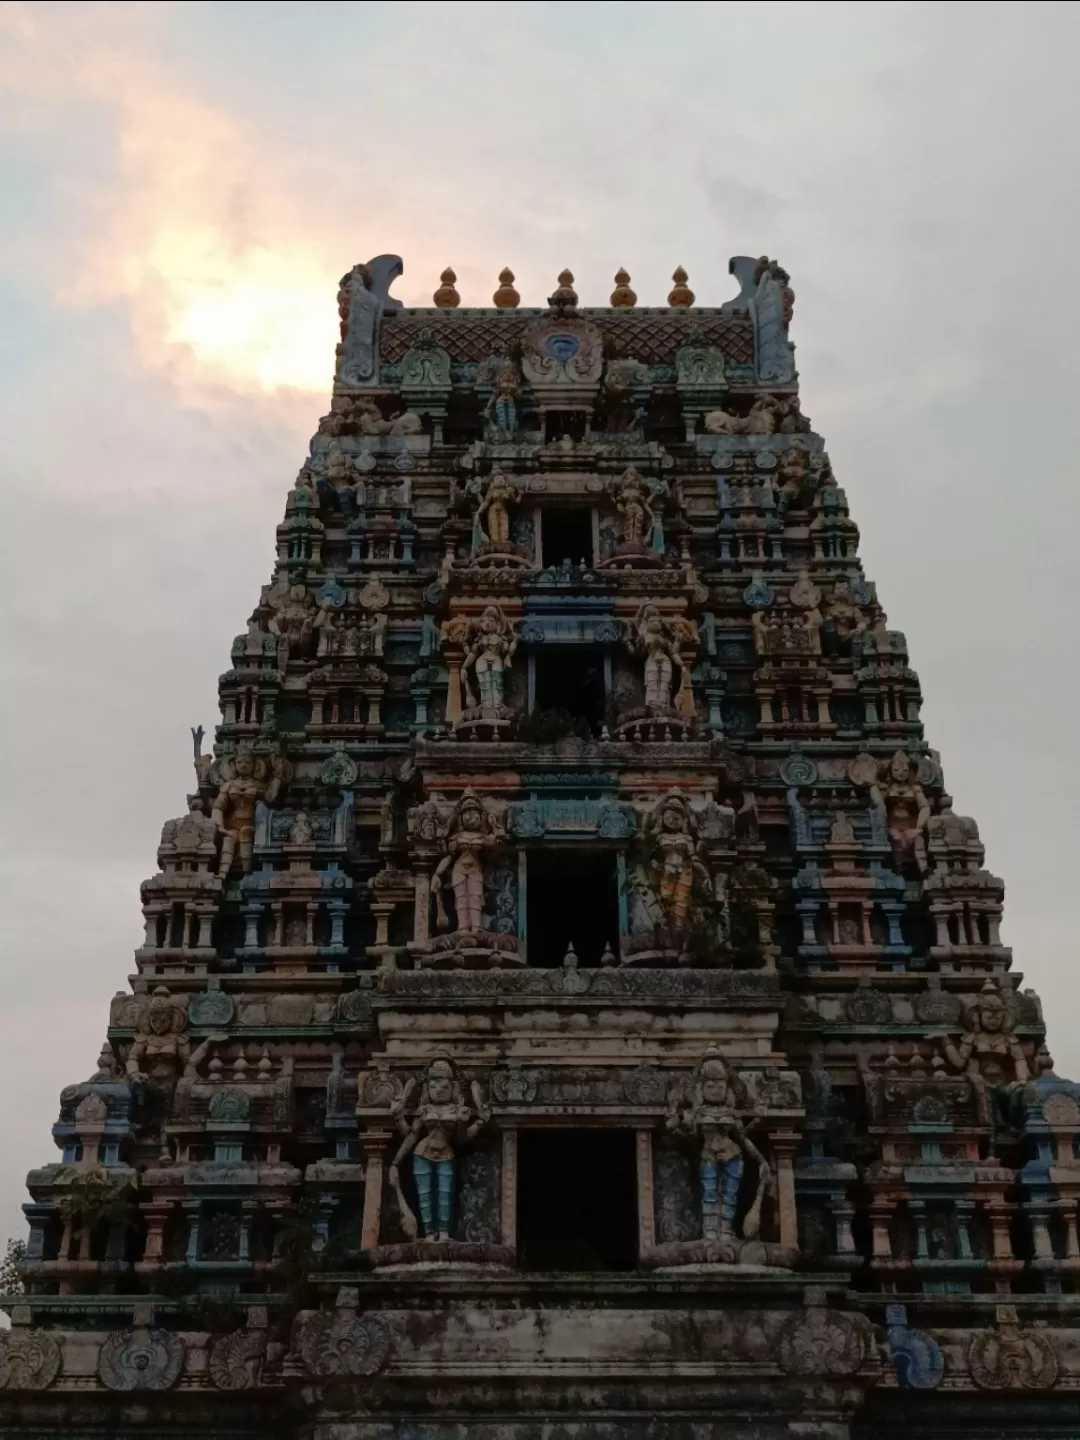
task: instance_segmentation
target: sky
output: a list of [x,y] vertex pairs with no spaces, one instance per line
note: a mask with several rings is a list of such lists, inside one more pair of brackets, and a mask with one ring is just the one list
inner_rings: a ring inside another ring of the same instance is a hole
[[478,3],[0,4],[0,588],[3,604],[0,728],[6,765],[0,808],[0,1236],[21,1234],[25,1171],[59,1157],[50,1136],[61,1087],[93,1073],[112,993],[125,988],[141,933],[138,883],[151,874],[162,821],[183,813],[192,778],[189,726],[215,724],[217,678],[272,566],[275,524],[330,391],[338,279],[352,264],[388,250],[405,258],[397,296],[424,305],[451,263],[465,304],[486,304],[507,264],[527,305],[541,303],[567,265],[586,304],[606,303],[615,269],[626,265],[642,303],[661,304],[681,263],[702,305],[730,297],[729,255],[770,253],[792,274],[801,393],[862,531],[862,560],[922,679],[927,737],[940,752],[957,812],[977,817],[991,868],[1008,882],[1004,935],[1026,984],[1043,995],[1058,1071],[1080,1077],[1080,974],[1072,936],[1080,760],[1072,729],[1080,707],[1077,661],[1076,295],[1070,281],[1080,237],[1080,92],[1075,85],[1080,6],[1042,3]]

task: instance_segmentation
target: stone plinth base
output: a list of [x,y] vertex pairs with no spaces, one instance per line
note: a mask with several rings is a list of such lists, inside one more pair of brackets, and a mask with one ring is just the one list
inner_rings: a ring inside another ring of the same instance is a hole
[[737,1268],[745,1270],[774,1269],[792,1269],[798,1261],[799,1253],[797,1247],[762,1241],[725,1238],[721,1239],[674,1242],[657,1246],[643,1257],[642,1263],[645,1268],[659,1270],[692,1268],[696,1270]]
[[489,969],[524,966],[525,962],[519,951],[516,936],[491,932],[456,931],[439,937],[432,942],[430,951],[416,955],[420,968],[455,969]]
[[418,1240],[405,1243],[377,1246],[368,1253],[375,1270],[383,1271],[395,1269],[480,1267],[509,1269],[515,1264],[513,1249],[505,1245],[444,1240],[440,1241]]

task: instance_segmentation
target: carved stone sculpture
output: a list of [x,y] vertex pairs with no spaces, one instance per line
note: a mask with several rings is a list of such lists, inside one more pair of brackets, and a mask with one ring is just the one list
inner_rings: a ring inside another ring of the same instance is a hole
[[150,1391],[164,1391],[175,1385],[183,1369],[185,1357],[184,1343],[179,1336],[161,1329],[139,1328],[111,1334],[101,1347],[98,1363],[98,1376],[108,1389],[121,1392]]
[[479,710],[482,716],[501,719],[506,713],[506,677],[517,649],[518,639],[512,626],[498,605],[489,605],[470,633],[470,639],[461,671],[462,680],[470,709]]
[[[391,1111],[405,1136],[392,1162],[390,1173],[406,1231],[414,1239],[417,1234],[417,1221],[401,1189],[399,1167],[410,1154],[423,1238],[430,1241],[449,1240],[452,1226],[456,1147],[469,1142],[491,1116],[475,1081],[471,1088],[473,1108],[465,1103],[461,1084],[449,1058],[434,1059],[421,1081],[412,1078]],[[419,1089],[416,1107],[410,1118],[408,1111]]]
[[473,790],[467,789],[451,816],[445,841],[446,851],[432,877],[431,888],[435,898],[439,929],[449,929],[449,921],[443,901],[443,876],[448,872],[453,891],[458,931],[476,933],[483,931],[484,856],[502,840],[501,830]]
[[719,1049],[707,1049],[695,1070],[688,1099],[679,1085],[672,1089],[666,1127],[675,1134],[700,1141],[699,1175],[704,1239],[735,1239],[735,1220],[747,1156],[757,1165],[758,1176],[755,1196],[742,1224],[743,1238],[755,1239],[760,1231],[761,1208],[771,1175],[769,1166],[752,1141],[737,1114],[728,1070]]

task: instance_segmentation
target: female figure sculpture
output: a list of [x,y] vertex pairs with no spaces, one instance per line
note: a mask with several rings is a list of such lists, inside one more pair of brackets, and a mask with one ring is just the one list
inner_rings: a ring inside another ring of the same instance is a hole
[[905,751],[897,750],[889,764],[884,792],[876,781],[869,788],[871,801],[885,810],[895,864],[901,872],[913,865],[922,874],[927,868],[925,833],[930,816],[930,806],[917,777],[917,765]]
[[762,1201],[771,1176],[770,1167],[749,1138],[734,1108],[734,1098],[727,1067],[718,1049],[710,1046],[695,1069],[689,1107],[679,1104],[686,1097],[673,1089],[666,1126],[673,1133],[701,1140],[699,1171],[704,1239],[734,1240],[738,1201],[745,1167],[744,1156],[749,1156],[758,1167],[758,1182],[755,1197],[741,1227],[744,1239],[754,1239],[759,1233]]
[[653,821],[659,858],[656,886],[657,897],[671,932],[678,935],[686,931],[695,875],[705,892],[712,893],[711,879],[699,856],[696,829],[689,805],[683,796],[672,791],[660,804]]
[[449,1057],[439,1057],[431,1062],[420,1086],[420,1100],[411,1124],[405,1114],[419,1082],[413,1077],[390,1110],[404,1136],[390,1168],[390,1181],[396,1192],[405,1229],[412,1239],[417,1235],[417,1220],[401,1191],[399,1169],[403,1160],[412,1154],[412,1170],[424,1241],[449,1240],[452,1222],[454,1181],[455,1145],[469,1142],[490,1116],[475,1080],[472,1085],[473,1109],[464,1102],[461,1086]]
[[515,365],[510,359],[504,359],[499,366],[492,392],[485,411],[485,417],[494,434],[492,438],[510,441],[516,435],[518,427],[518,400],[520,385]]
[[484,852],[494,847],[501,837],[493,820],[488,814],[475,792],[467,788],[450,819],[446,842],[447,850],[433,874],[430,888],[436,899],[437,922],[440,929],[449,929],[449,921],[443,901],[443,876],[449,870],[454,899],[458,932],[478,933],[483,931],[483,912]]
[[493,546],[505,546],[510,544],[510,508],[517,503],[518,489],[500,468],[496,467],[492,471],[474,520],[474,550],[486,541]]
[[615,491],[615,503],[621,522],[621,545],[638,548],[646,546],[651,538],[655,525],[655,515],[649,502],[649,490],[642,476],[634,467],[629,467],[617,483]]
[[[518,641],[511,625],[497,605],[490,605],[484,611],[463,663],[461,674],[470,707],[480,706],[483,710],[497,711],[505,706],[505,674],[516,652]],[[470,671],[474,674],[479,687],[479,700],[470,682]]]
[[631,627],[630,647],[644,657],[645,704],[649,711],[660,714],[670,711],[673,678],[676,667],[682,674],[683,664],[677,640],[669,635],[669,628],[656,606],[646,602],[640,608]]

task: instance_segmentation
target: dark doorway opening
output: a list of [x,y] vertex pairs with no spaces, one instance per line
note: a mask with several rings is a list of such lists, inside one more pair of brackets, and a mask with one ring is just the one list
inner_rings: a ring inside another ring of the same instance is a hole
[[619,913],[615,855],[569,848],[555,851],[529,851],[527,858],[527,952],[530,965],[551,969],[561,964],[571,941],[582,966],[597,967],[607,944],[617,956],[619,939]]
[[520,1265],[527,1270],[568,1271],[625,1271],[637,1268],[637,1188],[634,1134],[627,1130],[520,1130],[518,1138],[518,1240]]
[[575,565],[591,566],[593,562],[593,534],[591,510],[579,508],[545,508],[541,511],[541,535],[542,565],[546,567],[559,566],[566,560]]
[[539,648],[535,656],[535,711],[565,711],[576,719],[585,721],[597,737],[605,720],[606,696],[604,656],[602,651],[585,649],[570,645]]

